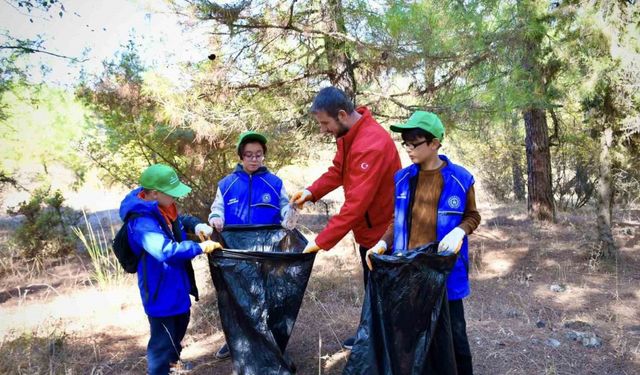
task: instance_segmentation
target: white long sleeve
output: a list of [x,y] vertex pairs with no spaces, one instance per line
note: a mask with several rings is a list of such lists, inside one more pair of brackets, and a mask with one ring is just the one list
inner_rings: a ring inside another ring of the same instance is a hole
[[211,206],[211,212],[208,217],[208,221],[209,221],[214,217],[218,217],[224,220],[225,219],[224,200],[223,196],[219,187],[216,192],[216,196]]

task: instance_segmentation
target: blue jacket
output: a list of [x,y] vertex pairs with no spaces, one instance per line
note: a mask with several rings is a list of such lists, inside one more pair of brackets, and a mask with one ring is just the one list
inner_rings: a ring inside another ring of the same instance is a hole
[[140,257],[137,273],[140,292],[146,314],[151,317],[165,317],[181,314],[189,311],[191,304],[189,293],[193,294],[197,298],[197,293],[191,260],[196,256],[202,253],[200,246],[192,241],[185,241],[184,224],[193,225],[199,221],[195,218],[185,217],[180,217],[172,223],[173,230],[170,229],[161,213],[156,202],[142,200],[137,196],[143,188],[137,188],[130,192],[123,200],[120,207],[120,216],[123,221],[130,214],[138,215],[128,221],[127,226],[129,243],[133,252]]
[[[440,159],[448,163],[441,171],[443,179],[443,188],[439,200],[437,216],[437,240],[439,241],[453,229],[461,223],[466,206],[467,192],[474,183],[474,178],[466,169],[453,163],[445,155],[439,155]],[[393,253],[400,252],[406,252],[410,234],[412,206],[419,169],[419,165],[414,164],[397,172],[395,176],[395,195],[394,240]],[[468,275],[468,240],[466,235],[455,265],[447,280],[448,298],[452,300],[462,299],[470,294],[470,289]]]
[[243,224],[281,224],[281,206],[280,202],[283,183],[281,179],[268,171],[266,167],[260,167],[257,171],[250,175],[245,171],[240,163],[233,172],[218,182],[218,188],[222,195],[224,203],[224,225]]

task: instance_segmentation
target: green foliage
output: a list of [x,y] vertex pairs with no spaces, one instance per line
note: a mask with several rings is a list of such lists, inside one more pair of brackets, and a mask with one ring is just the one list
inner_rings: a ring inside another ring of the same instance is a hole
[[0,169],[8,176],[18,173],[21,169],[38,167],[38,173],[45,176],[49,174],[48,167],[59,163],[75,173],[76,183],[82,182],[87,165],[78,149],[87,126],[87,111],[73,96],[62,91],[44,86],[35,86],[17,82],[13,84],[9,90],[2,97],[1,102],[7,116],[4,120],[0,121],[0,137],[2,144],[0,151]]
[[24,219],[20,226],[13,234],[13,240],[18,248],[21,249],[21,256],[30,261],[35,261],[40,264],[46,258],[63,256],[73,251],[75,247],[75,241],[69,230],[69,226],[76,222],[78,218],[76,213],[64,207],[64,198],[60,191],[51,192],[49,187],[43,187],[34,191],[28,201],[23,202],[15,209],[8,211],[12,215],[24,215]]
[[126,277],[126,273],[119,263],[112,250],[111,243],[108,238],[115,238],[115,233],[111,227],[111,236],[107,237],[104,229],[101,223],[99,229],[94,229],[91,223],[84,212],[83,213],[86,234],[80,227],[72,227],[73,232],[81,242],[90,256],[93,268],[92,277],[97,283],[99,287],[105,288],[111,285],[119,285]]
[[[297,125],[282,119],[288,111],[286,99],[273,96],[247,95],[233,96],[229,93],[224,99],[212,100],[204,88],[196,85],[185,87],[160,76],[152,71],[147,71],[140,63],[134,43],[129,43],[114,61],[104,64],[107,68],[102,77],[92,84],[86,84],[78,89],[77,95],[89,105],[102,120],[91,140],[86,143],[87,153],[104,172],[107,180],[120,182],[132,187],[136,185],[141,171],[150,164],[161,163],[171,165],[192,189],[192,193],[181,202],[182,209],[206,218],[213,199],[217,182],[234,168],[239,159],[236,153],[236,142],[238,134],[248,129],[264,132],[270,140],[267,164],[273,171],[293,161],[292,155],[300,154],[301,146],[297,141],[298,135],[290,130]],[[204,73],[192,72],[199,75]]]

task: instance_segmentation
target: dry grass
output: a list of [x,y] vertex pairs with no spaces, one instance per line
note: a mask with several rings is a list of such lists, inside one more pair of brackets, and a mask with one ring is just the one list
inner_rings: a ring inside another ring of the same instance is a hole
[[[600,259],[590,261],[594,232],[590,212],[562,213],[557,224],[536,224],[527,220],[524,206],[481,205],[483,224],[471,239],[471,274],[473,295],[464,303],[476,374],[634,374],[640,372],[640,290],[640,255],[638,247],[640,213],[636,211],[616,215],[622,223],[613,228],[622,252],[617,263],[605,263]],[[3,248],[1,267],[5,270],[0,279],[0,373],[33,374],[120,374],[144,372],[148,324],[141,307],[134,279],[130,278],[116,286],[101,290],[91,284],[88,258],[76,257],[45,264],[43,273],[37,274],[24,269],[18,260],[6,256],[10,249]],[[349,355],[340,348],[340,341],[356,331],[363,297],[361,268],[353,240],[349,235],[335,249],[318,255],[301,310],[288,349],[301,374],[340,374]],[[192,318],[182,357],[197,364],[194,374],[231,373],[231,361],[216,361],[213,354],[223,342],[215,296],[205,259],[199,258],[195,265],[202,297],[192,308]],[[592,331],[604,340],[601,348],[588,348],[565,337],[570,330],[565,324],[580,321],[584,330]],[[300,221],[311,238],[327,219],[323,212],[308,212]],[[552,283],[564,286],[565,292],[550,291]],[[559,340],[559,347],[549,346],[549,339]]]

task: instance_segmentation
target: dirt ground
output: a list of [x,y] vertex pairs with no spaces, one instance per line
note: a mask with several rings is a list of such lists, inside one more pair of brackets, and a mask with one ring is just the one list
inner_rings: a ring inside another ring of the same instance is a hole
[[[557,224],[536,224],[527,220],[524,205],[480,205],[483,222],[470,241],[472,295],[464,301],[468,331],[476,374],[640,374],[640,210],[616,211],[614,234],[621,249],[618,262],[608,263],[594,257],[594,215],[588,210],[559,214]],[[45,273],[37,274],[10,255],[10,248],[3,245],[0,283],[0,374],[143,374],[146,366],[145,353],[148,327],[134,279],[130,278],[121,285],[100,290],[90,279],[90,261],[83,254],[47,264]],[[340,348],[340,341],[354,333],[358,325],[363,296],[361,267],[353,240],[349,235],[334,250],[318,254],[301,310],[287,350],[301,374],[340,374],[350,353]],[[193,304],[191,325],[184,341],[183,359],[196,364],[194,374],[232,374],[231,361],[217,361],[213,354],[224,340],[219,321],[215,295],[205,258],[195,261],[202,301]],[[321,228],[327,216],[307,214],[300,221],[310,238]],[[4,244],[16,224],[5,218],[0,221],[0,243]]]

